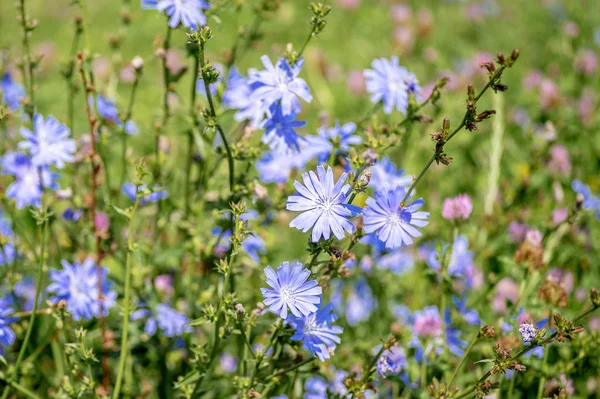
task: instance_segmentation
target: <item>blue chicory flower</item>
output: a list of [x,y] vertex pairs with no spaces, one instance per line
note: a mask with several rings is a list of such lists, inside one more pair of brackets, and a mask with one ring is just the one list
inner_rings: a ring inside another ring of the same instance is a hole
[[[28,205],[39,207],[41,204],[41,199],[43,192],[43,188],[58,189],[58,185],[55,180],[60,176],[58,174],[50,172],[47,167],[38,167],[33,164],[31,159],[28,155],[21,153],[7,152],[2,159],[2,174],[11,174],[17,179],[7,187],[6,194],[7,198],[15,199],[17,208],[21,209]],[[41,180],[39,173],[41,169]]]
[[362,212],[359,207],[345,203],[350,190],[350,184],[343,185],[348,175],[344,172],[334,185],[333,170],[329,166],[326,173],[324,166],[318,165],[316,174],[312,171],[302,174],[304,185],[297,181],[293,183],[299,194],[288,197],[286,209],[302,213],[290,222],[290,226],[306,232],[312,228],[311,242],[318,242],[320,238],[329,239],[332,232],[334,236],[340,240],[344,238],[344,231],[352,233],[355,227],[347,218],[353,216],[357,216]]
[[117,293],[111,289],[112,285],[111,281],[107,279],[108,270],[101,266],[100,279],[102,299],[98,297],[98,275],[95,262],[89,257],[81,264],[77,261],[72,264],[62,259],[63,270],[57,270],[51,269],[49,275],[52,282],[47,288],[47,292],[54,295],[51,299],[52,303],[56,303],[64,299],[67,303],[67,309],[72,315],[75,320],[79,320],[83,319],[87,320],[100,315],[101,308],[104,316],[108,315],[108,311],[116,302]]
[[189,29],[196,30],[198,29],[198,25],[203,26],[206,24],[207,19],[202,10],[210,8],[210,4],[203,0],[161,0],[153,7],[159,11],[164,11],[170,18],[168,23],[170,27],[174,29],[181,24]]
[[592,210],[596,213],[596,217],[600,220],[600,198],[592,193],[589,187],[578,180],[574,180],[572,183],[572,189],[579,194],[583,195],[583,203],[582,205],[584,209]]
[[9,298],[2,298],[0,301],[0,346],[9,346],[15,341],[16,335],[8,325],[18,319],[10,316],[13,312],[13,310],[10,306],[11,302]]
[[404,169],[397,169],[396,165],[387,157],[386,156],[371,167],[371,177],[369,183],[369,187],[373,187],[376,192],[386,192],[401,186],[409,186],[412,182],[412,176],[404,175]]
[[256,162],[256,167],[259,174],[259,179],[266,183],[284,183],[288,181],[292,170],[304,169],[305,161],[301,154],[293,153],[280,149],[265,153],[262,158]]
[[295,316],[290,316],[287,321],[296,331],[290,339],[303,342],[303,348],[322,361],[330,358],[330,351],[334,350],[336,346],[342,340],[338,337],[343,331],[343,327],[331,325],[338,319],[337,315],[333,312],[333,303],[324,306],[315,312],[305,315],[299,317]]
[[269,108],[273,105],[277,105],[281,110],[282,116],[287,117],[292,114],[298,114],[301,107],[298,98],[300,98],[307,102],[311,102],[312,98],[308,86],[304,80],[298,77],[303,65],[303,58],[297,61],[295,65],[291,66],[285,58],[279,58],[275,66],[271,62],[268,56],[261,56],[261,61],[266,69],[261,71],[252,70],[249,75],[252,92],[250,97],[252,101],[256,101],[262,103],[265,107]]
[[376,193],[376,199],[369,197],[366,202],[367,206],[364,209],[364,232],[369,233],[376,232],[377,237],[385,243],[386,248],[396,248],[402,245],[409,245],[413,243],[413,237],[418,237],[422,235],[414,226],[419,227],[423,227],[428,224],[429,212],[421,212],[417,210],[425,203],[422,199],[417,200],[405,207],[401,207],[401,202],[405,192],[403,187],[397,187],[395,190],[386,192]]
[[335,126],[331,128],[319,128],[318,135],[314,136],[310,135],[305,137],[307,143],[305,152],[309,154],[310,158],[316,157],[319,163],[327,162],[331,155],[332,151],[345,154],[349,151],[351,145],[357,145],[362,143],[362,138],[354,134],[356,130],[356,124],[351,122],[343,125],[342,126],[337,120]]
[[63,168],[66,162],[74,162],[73,154],[76,150],[75,141],[70,138],[70,130],[53,117],[49,116],[45,121],[42,115],[38,114],[34,118],[34,133],[26,128],[21,128],[20,133],[26,140],[19,143],[18,148],[28,150],[31,155],[31,162],[36,166],[49,166],[53,165],[59,168]]
[[[144,205],[150,203],[154,203],[164,199],[168,197],[168,192],[162,188],[161,190],[155,191],[149,194],[144,195],[140,200],[140,205]],[[135,201],[136,197],[136,185],[132,183],[128,182],[123,184],[122,189],[122,193],[126,196],[132,201]],[[146,186],[142,184],[139,188],[139,192],[146,190]],[[155,186],[155,189],[159,187],[160,186]]]
[[144,332],[149,335],[154,335],[159,327],[167,337],[174,337],[182,335],[185,332],[191,332],[192,328],[186,324],[189,323],[190,319],[186,317],[184,313],[179,312],[166,304],[157,304],[155,314],[149,309],[143,308],[136,311],[130,315],[131,320],[136,320],[148,317],[144,328]]
[[225,108],[237,109],[234,119],[239,122],[249,120],[249,126],[254,129],[259,127],[265,115],[265,108],[262,101],[256,101],[251,99],[252,88],[250,86],[250,79],[239,73],[235,67],[231,67],[230,74],[227,83],[227,87],[223,93],[222,104]]
[[364,76],[366,80],[366,89],[371,95],[371,101],[375,103],[383,102],[384,112],[389,114],[393,111],[394,107],[401,112],[406,113],[408,106],[409,94],[414,95],[417,100],[420,100],[420,95],[421,90],[415,76],[407,71],[404,67],[399,66],[398,58],[394,56],[391,60],[382,58],[372,61],[372,69],[364,70]]
[[[333,292],[331,302],[339,312],[344,312],[348,325],[354,326],[363,321],[368,319],[372,312],[377,306],[377,300],[367,282],[364,278],[359,278],[357,281],[346,285],[341,280],[335,280],[332,285]],[[350,286],[346,296],[344,299],[344,286]]]
[[296,133],[295,129],[305,126],[307,122],[294,120],[298,114],[294,112],[284,115],[282,112],[282,108],[275,103],[270,109],[268,114],[268,118],[263,121],[260,127],[266,130],[261,141],[269,146],[272,150],[284,151],[287,149],[292,150],[290,152],[300,152],[300,144],[304,139]]
[[264,269],[267,284],[273,289],[265,288],[261,288],[265,305],[269,306],[269,310],[279,315],[281,318],[286,319],[288,315],[288,308],[293,315],[298,317],[308,315],[317,311],[317,305],[320,303],[322,291],[315,280],[307,280],[311,272],[300,263],[296,262],[292,265],[288,262],[284,262],[277,269],[276,273],[270,266]]
[[2,91],[2,96],[3,102],[7,104],[10,111],[16,111],[20,106],[20,98],[24,98],[26,94],[24,87],[13,80],[10,73],[5,73],[0,81],[0,91]]

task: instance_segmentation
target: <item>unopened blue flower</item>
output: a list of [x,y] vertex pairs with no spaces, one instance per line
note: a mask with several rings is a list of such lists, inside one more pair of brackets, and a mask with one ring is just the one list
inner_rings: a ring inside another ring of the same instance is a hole
[[401,112],[406,113],[408,105],[409,94],[414,94],[419,101],[419,94],[421,91],[415,76],[407,71],[404,67],[399,66],[398,58],[394,56],[391,60],[382,58],[372,61],[372,70],[365,70],[364,75],[366,82],[366,89],[371,95],[371,101],[375,103],[383,102],[384,108],[384,112],[389,114],[393,111],[394,107]]
[[279,59],[274,67],[267,55],[261,57],[261,60],[266,69],[261,71],[251,71],[249,76],[252,90],[251,99],[262,103],[267,107],[274,105],[280,105],[283,116],[288,116],[293,113],[297,114],[300,110],[301,106],[298,97],[307,102],[312,102],[312,97],[306,83],[303,79],[298,77],[303,65],[303,58],[300,59],[293,67],[289,65],[288,61],[283,58]]
[[57,270],[51,269],[49,273],[50,279],[52,283],[47,287],[47,292],[54,295],[51,300],[54,304],[64,299],[67,303],[67,309],[72,315],[75,320],[83,319],[87,320],[100,315],[100,309],[102,308],[104,316],[108,315],[108,311],[116,302],[116,292],[110,288],[113,286],[111,281],[107,279],[108,270],[101,266],[100,280],[101,286],[102,300],[98,296],[98,275],[95,262],[89,257],[81,264],[77,261],[71,264],[65,260],[61,261],[63,268],[62,270]]
[[583,203],[582,205],[584,209],[588,209],[593,210],[596,214],[597,217],[600,221],[600,198],[592,193],[589,187],[578,180],[574,180],[572,183],[573,190],[583,196]]
[[[395,346],[390,349],[384,350],[377,361],[376,366],[378,373],[384,378],[391,375],[397,375],[407,368],[408,364],[405,352],[403,348]],[[380,346],[373,349],[377,354],[381,347]]]
[[[121,126],[123,125],[123,121],[121,120],[115,103],[101,94],[97,94],[97,111],[100,116],[104,121],[106,123]],[[91,107],[95,106],[94,105],[94,96],[90,95],[88,98],[88,102]]]
[[306,152],[310,153],[311,157],[316,157],[319,162],[324,163],[329,159],[332,151],[336,150],[336,154],[340,152],[346,154],[349,150],[351,145],[357,145],[362,143],[362,139],[359,135],[354,135],[356,128],[356,124],[350,122],[342,125],[336,120],[336,125],[331,128],[319,128],[317,137],[310,135],[305,137],[307,142],[306,147]]
[[231,67],[230,74],[227,82],[227,86],[223,94],[222,105],[227,108],[239,110],[235,114],[234,119],[239,122],[247,120],[251,128],[258,128],[265,115],[265,108],[262,101],[255,101],[251,99],[252,88],[250,86],[250,79],[239,73],[235,67]]
[[[43,193],[43,188],[58,189],[58,185],[56,181],[58,174],[50,172],[47,167],[38,167],[34,165],[28,155],[20,153],[7,152],[2,159],[2,174],[8,174],[12,175],[17,179],[13,183],[9,185],[6,191],[6,198],[16,199],[16,206],[20,209],[28,205],[39,207],[41,204],[41,197]],[[41,182],[39,173],[41,169]]]
[[522,323],[519,327],[519,331],[521,334],[523,342],[525,345],[529,345],[533,339],[534,339],[537,334],[537,329],[535,325],[528,323]]
[[256,162],[256,166],[260,180],[266,183],[284,183],[288,181],[292,170],[296,170],[304,168],[305,162],[301,154],[295,153],[291,153],[285,150],[279,149],[264,153],[263,157]]
[[64,219],[69,221],[76,222],[79,220],[83,213],[83,209],[79,209],[75,210],[69,207],[64,211],[62,215]]
[[140,309],[134,312],[131,316],[132,321],[147,317],[144,332],[149,335],[154,335],[159,327],[164,332],[165,336],[170,337],[180,336],[185,332],[191,332],[192,328],[186,324],[189,323],[190,319],[186,317],[184,313],[178,312],[166,304],[160,304],[156,306],[156,311],[155,315],[150,309]]
[[369,182],[369,186],[374,188],[375,192],[386,192],[394,189],[400,186],[409,186],[412,182],[412,176],[405,175],[403,169],[397,169],[396,165],[387,157],[386,156],[371,167],[371,177]]
[[344,238],[344,231],[352,233],[355,226],[349,221],[348,217],[360,215],[361,211],[359,207],[345,203],[351,188],[349,184],[343,185],[347,177],[346,173],[342,174],[335,184],[332,170],[329,166],[326,173],[324,166],[318,165],[316,174],[312,171],[302,174],[304,185],[297,181],[293,182],[298,194],[288,197],[286,209],[302,213],[290,222],[290,226],[306,232],[312,228],[311,242],[318,242],[320,238],[329,239],[332,232],[334,236],[340,240]]
[[264,120],[260,127],[266,130],[261,141],[266,144],[272,149],[281,151],[287,149],[297,152],[300,151],[300,142],[304,139],[296,133],[295,129],[305,126],[307,122],[294,120],[298,114],[294,112],[287,115],[282,114],[282,108],[275,104],[270,109],[268,118]]
[[17,110],[20,106],[20,98],[24,98],[26,94],[24,87],[14,81],[9,73],[5,73],[0,81],[0,91],[2,91],[2,96],[3,102],[8,105],[9,110],[13,111]]
[[[162,190],[154,191],[152,193],[144,195],[140,200],[140,205],[144,205],[150,203],[154,203],[164,199],[168,197],[168,192],[163,189]],[[131,201],[135,201],[136,197],[136,188],[135,184],[127,182],[123,184],[122,189],[123,194],[128,197]],[[146,185],[141,185],[138,190],[141,192],[146,189]],[[157,188],[158,186],[154,187]]]
[[20,133],[26,140],[19,143],[18,148],[28,150],[32,157],[31,160],[34,165],[39,166],[48,166],[53,165],[59,168],[63,168],[66,162],[74,162],[73,154],[76,150],[75,141],[70,138],[70,130],[53,117],[49,116],[45,121],[42,115],[38,114],[34,116],[34,133],[26,128],[21,128]]
[[350,326],[354,326],[363,321],[368,319],[372,312],[377,306],[377,300],[367,282],[364,278],[359,278],[356,282],[348,284],[350,288],[344,298],[344,285],[342,281],[335,281],[332,285],[334,291],[331,300],[332,303],[338,311],[343,311],[347,322]]
[[201,10],[210,8],[210,4],[208,2],[201,0],[159,0],[155,7],[159,11],[163,11],[170,17],[168,25],[174,29],[180,24],[190,29],[194,30],[198,30],[198,25],[203,26],[206,24],[207,19]]
[[288,319],[289,324],[297,331],[291,337],[292,340],[303,341],[303,348],[322,361],[330,358],[330,354],[341,341],[338,336],[343,332],[343,327],[331,325],[338,319],[337,315],[333,312],[333,304],[329,304],[324,306],[315,312],[298,317],[292,315]]
[[307,280],[311,272],[298,262],[292,265],[288,262],[284,262],[277,269],[277,273],[269,266],[264,269],[267,284],[273,289],[265,288],[261,288],[265,305],[269,306],[269,310],[279,315],[281,318],[286,319],[288,315],[288,309],[297,317],[314,313],[318,309],[316,305],[320,303],[322,291],[316,280]]
[[8,346],[12,344],[15,340],[16,336],[10,327],[9,324],[17,320],[18,319],[10,316],[13,312],[13,310],[10,306],[11,301],[7,298],[2,298],[0,301],[0,346]]
[[425,203],[422,199],[417,200],[405,207],[401,207],[401,202],[405,191],[403,187],[397,187],[395,190],[386,192],[376,193],[376,199],[368,198],[366,202],[367,206],[364,209],[364,215],[363,220],[365,233],[371,233],[376,232],[377,237],[386,244],[386,248],[394,248],[404,245],[409,245],[413,243],[413,237],[418,237],[422,235],[414,226],[419,227],[423,227],[428,224],[429,212],[421,212],[417,210]]

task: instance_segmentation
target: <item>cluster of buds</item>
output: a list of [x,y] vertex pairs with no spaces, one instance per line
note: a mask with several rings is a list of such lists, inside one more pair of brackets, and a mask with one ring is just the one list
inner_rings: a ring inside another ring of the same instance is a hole
[[491,338],[495,338],[496,334],[494,326],[490,325],[486,325],[482,327],[481,327],[479,331],[479,335],[480,337]]
[[540,270],[544,265],[543,256],[542,239],[541,234],[537,230],[528,231],[526,238],[517,250],[515,254],[515,261],[521,264],[526,265],[532,270]]
[[551,276],[548,276],[541,286],[538,293],[538,298],[543,300],[548,303],[556,307],[567,307],[567,293],[563,283],[555,277]]
[[484,120],[489,118],[497,112],[494,110],[486,110],[480,113],[477,112],[477,104],[478,98],[475,94],[474,88],[472,85],[468,85],[467,90],[467,98],[466,105],[467,111],[465,119],[465,128],[470,131],[478,130],[478,123]]
[[499,342],[495,347],[496,356],[494,360],[494,365],[491,371],[491,374],[504,373],[508,370],[524,371],[526,368],[516,360],[512,358],[512,349],[503,347]]
[[317,3],[310,3],[310,8],[313,14],[310,22],[313,28],[312,33],[313,37],[317,35],[323,31],[326,25],[325,17],[328,15],[331,10],[331,6],[319,2]]
[[459,389],[457,386],[453,388],[448,386],[444,382],[440,382],[435,376],[432,380],[432,384],[428,385],[428,390],[432,398],[437,399],[447,399],[452,398],[458,393]]
[[488,396],[488,395],[492,390],[497,389],[501,386],[499,382],[484,381],[476,385],[476,389],[475,398],[480,399],[482,399]]
[[436,142],[436,144],[434,156],[435,160],[438,165],[441,163],[447,166],[452,162],[452,158],[447,156],[444,150],[444,146],[448,138],[450,126],[449,118],[444,118],[442,125],[442,131],[430,134],[432,140]]
[[556,313],[553,318],[555,324],[556,332],[556,339],[560,342],[572,341],[575,339],[575,335],[580,333],[584,330],[581,325],[575,326],[573,321],[563,318],[560,314]]

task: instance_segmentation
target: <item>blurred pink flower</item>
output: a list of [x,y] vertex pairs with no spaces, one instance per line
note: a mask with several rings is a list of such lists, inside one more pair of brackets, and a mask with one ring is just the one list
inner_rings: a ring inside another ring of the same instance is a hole
[[357,70],[353,70],[348,73],[347,77],[347,81],[348,87],[352,93],[356,95],[362,95],[365,91],[365,80],[362,71]]
[[566,220],[568,216],[568,208],[558,208],[553,211],[553,225],[555,226],[560,224]]
[[483,7],[482,4],[476,2],[470,4],[466,7],[465,12],[466,18],[471,20],[474,21],[481,21],[483,20],[485,16],[485,12]]
[[574,277],[572,272],[565,270],[561,268],[556,267],[548,270],[548,277],[552,278],[557,281],[560,281],[563,285],[568,295],[573,291],[574,285]]
[[443,205],[442,216],[446,219],[452,220],[455,219],[460,219],[464,220],[468,219],[472,212],[473,208],[472,200],[470,198],[467,194],[462,194],[452,198],[446,198]]
[[562,101],[559,90],[556,84],[551,80],[547,79],[543,79],[540,85],[540,105],[542,109],[546,111],[553,107],[560,105]]
[[411,28],[407,26],[397,26],[393,32],[393,36],[396,43],[404,53],[409,53],[412,49],[414,45],[415,38]]
[[439,52],[434,48],[429,46],[423,49],[423,57],[429,62],[434,63],[438,61],[439,57]]
[[509,239],[513,242],[519,243],[523,241],[529,228],[530,227],[525,224],[519,222],[513,221],[509,224],[508,229]]
[[435,25],[434,22],[434,18],[432,13],[429,9],[425,8],[418,9],[417,18],[417,33],[419,37],[425,37],[429,35],[433,30]]
[[405,23],[409,21],[412,17],[412,11],[409,5],[403,4],[393,4],[391,7],[391,13],[393,21],[397,23]]
[[109,216],[107,213],[99,211],[100,212],[96,212],[95,218],[96,222],[96,226],[98,231],[98,233],[106,233],[110,229],[110,225],[111,225]]
[[517,301],[519,293],[519,287],[513,280],[508,277],[505,277],[500,280],[496,286],[496,295],[494,299],[492,304],[492,308],[495,312],[500,313],[505,313],[507,309],[506,304],[507,301],[514,303]]
[[560,144],[553,144],[550,149],[550,159],[547,165],[550,171],[555,174],[560,175],[566,176],[570,173],[571,169],[571,165],[570,158],[568,150],[564,145]]
[[596,54],[593,50],[587,49],[582,49],[578,54],[575,59],[574,66],[575,70],[585,75],[590,75],[594,74],[597,69],[598,65],[598,58]]
[[156,289],[160,292],[171,296],[174,292],[173,281],[173,276],[167,274],[163,274],[155,277],[154,282]]
[[543,75],[541,71],[537,70],[533,70],[528,73],[522,80],[522,84],[526,89],[530,89],[534,88],[539,87],[543,79]]
[[110,73],[111,65],[110,60],[106,57],[100,56],[102,57],[95,58],[92,62],[92,70],[96,78],[100,78],[102,79],[107,78]]
[[120,70],[120,81],[129,83],[134,81],[135,79],[135,71],[132,65],[128,64]]
[[525,241],[530,245],[534,247],[538,247],[538,248],[542,246],[542,235],[540,231],[536,229],[532,229],[527,231],[525,237]]
[[336,0],[336,4],[345,9],[355,9],[359,7],[360,5],[361,0]]
[[593,121],[595,116],[596,98],[595,92],[592,89],[586,88],[583,93],[579,100],[578,105],[578,111],[579,117],[581,121],[584,125],[590,125]]
[[576,23],[572,21],[567,21],[563,26],[563,30],[569,38],[574,38],[578,36],[579,36],[580,31],[579,27]]

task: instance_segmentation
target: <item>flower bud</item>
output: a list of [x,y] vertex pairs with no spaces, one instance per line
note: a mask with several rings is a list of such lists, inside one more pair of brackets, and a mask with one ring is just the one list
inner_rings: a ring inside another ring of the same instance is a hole
[[131,62],[131,66],[133,67],[136,72],[140,72],[142,70],[144,63],[144,62],[143,58],[139,56],[135,56],[132,60]]

